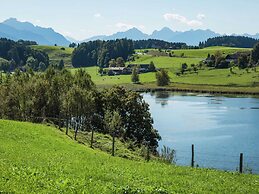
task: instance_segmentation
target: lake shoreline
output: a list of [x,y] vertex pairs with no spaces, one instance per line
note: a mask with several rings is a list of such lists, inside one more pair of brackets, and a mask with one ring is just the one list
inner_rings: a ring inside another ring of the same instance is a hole
[[[213,85],[198,85],[188,84],[174,83],[168,86],[162,87],[154,85],[156,84],[150,83],[152,84],[119,84],[119,86],[122,86],[128,89],[138,92],[157,92],[161,91],[174,92],[198,93],[204,94],[229,95],[244,95],[248,96],[249,95],[255,97],[259,96],[259,87],[245,87],[241,86],[237,87],[217,86]],[[98,88],[104,89],[108,89],[114,86],[115,85],[97,85]]]
[[239,95],[248,95],[259,96],[259,92],[252,92],[234,91],[219,91],[207,90],[199,89],[201,90],[193,89],[176,88],[159,87],[155,88],[148,88],[138,89],[134,91],[141,92],[155,92],[159,91],[176,92],[180,92],[195,93],[212,94],[222,94]]

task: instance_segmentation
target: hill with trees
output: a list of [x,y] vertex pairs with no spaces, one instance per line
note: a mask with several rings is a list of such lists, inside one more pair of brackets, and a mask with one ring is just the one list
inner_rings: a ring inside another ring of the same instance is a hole
[[204,42],[200,42],[199,46],[202,48],[206,47],[217,46],[226,46],[230,47],[247,48],[253,48],[253,47],[258,41],[258,39],[256,39],[244,36],[219,36],[221,37],[210,38]]
[[72,65],[75,67],[86,67],[93,66],[106,67],[109,65],[109,61],[112,59],[117,59],[118,57],[122,57],[125,62],[131,54],[132,55],[134,52],[133,42],[132,40],[124,39],[116,39],[118,40],[102,41],[98,40],[80,44],[77,48],[75,48],[72,54]]
[[[90,75],[81,69],[72,74],[68,70],[57,71],[51,66],[45,73],[37,74],[30,72],[21,72],[17,69],[12,76],[8,75],[0,79],[0,118],[24,121],[41,122],[48,119],[57,124],[62,119],[62,126],[68,130],[68,125],[73,123],[72,127],[76,130],[75,139],[78,131],[90,130],[113,135],[121,138],[125,141],[131,140],[137,145],[141,145],[147,142],[152,152],[155,153],[158,146],[158,141],[160,137],[156,129],[153,128],[153,120],[149,111],[149,105],[145,102],[140,94],[132,91],[128,91],[121,87],[117,87],[99,92],[91,79]],[[119,129],[115,130],[117,126],[109,127],[111,123],[118,122],[113,120],[114,111],[119,115],[120,125]]]
[[49,63],[49,59],[48,55],[44,52],[30,48],[31,45],[36,45],[36,42],[32,41],[24,41],[20,40],[16,42],[12,40],[1,38],[0,41],[0,58],[5,59],[6,60],[1,60],[0,65],[0,71],[9,72],[13,71],[17,68],[22,68],[22,69],[26,67],[33,69],[35,71],[43,71],[48,67]]

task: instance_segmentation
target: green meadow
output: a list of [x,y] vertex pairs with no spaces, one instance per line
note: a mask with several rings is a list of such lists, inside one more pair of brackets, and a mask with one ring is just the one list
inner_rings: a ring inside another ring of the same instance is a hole
[[149,163],[141,159],[137,160],[130,160],[115,156],[111,157],[109,153],[103,152],[98,149],[91,149],[88,145],[83,142],[76,142],[56,128],[40,124],[36,124],[4,120],[0,120],[0,140],[1,144],[0,149],[0,193],[8,192],[21,193],[101,193],[109,194],[110,193],[259,193],[259,176],[226,172],[214,170],[175,166],[166,164],[152,160]]
[[[249,51],[252,49],[225,47],[210,47],[202,49],[193,49],[173,50],[175,57],[151,55],[142,54],[138,55],[133,63],[138,64],[149,64],[152,60],[157,68],[163,68],[167,69],[171,78],[171,83],[169,88],[195,90],[221,91],[225,92],[230,91],[234,92],[259,93],[259,71],[258,66],[256,72],[251,69],[247,70],[239,70],[238,68],[234,68],[234,74],[231,73],[229,69],[211,69],[204,67],[198,70],[198,74],[190,72],[180,76],[176,76],[176,72],[179,72],[182,64],[186,62],[189,66],[192,64],[197,64],[206,58],[208,54],[214,54],[218,51],[225,55],[237,52],[242,52]],[[147,73],[139,75],[141,84],[131,84],[131,75],[107,76],[102,76],[98,74],[98,67],[88,67],[84,69],[90,74],[93,80],[98,87],[110,87],[113,85],[124,85],[133,89],[144,89],[149,88],[153,89],[157,88],[156,83],[155,73]],[[60,59],[64,60],[66,65],[73,73],[76,69],[72,68],[71,60],[72,48],[65,48],[65,50],[61,50],[61,47],[49,46],[32,46],[36,49],[42,50],[48,53],[51,63],[58,63]],[[136,50],[136,52],[142,52],[145,50]],[[182,53],[184,53],[184,57],[180,57]],[[162,52],[166,52],[163,49]]]
[[[34,45],[35,46],[30,46],[34,49],[46,52],[48,55],[50,60],[50,64],[54,65],[59,63],[59,62],[62,58],[64,61],[65,66],[67,66],[71,67],[72,65],[71,58],[73,50],[73,48],[57,46],[50,46]],[[60,49],[62,48],[66,49],[64,50]]]
[[[219,46],[212,46],[214,47],[209,47],[201,49],[187,49],[171,50],[167,50],[169,51],[174,54],[174,55],[180,57],[183,53],[184,55],[184,57],[193,58],[199,58],[203,59],[207,57],[209,53],[210,54],[214,54],[217,51],[221,51],[223,55],[231,54],[237,52],[243,52],[251,50],[252,49],[242,48],[227,47]],[[154,50],[159,50],[157,49],[145,49],[141,50],[136,50],[136,52],[142,52],[145,50],[149,50],[147,51]],[[162,49],[163,53],[165,50]]]

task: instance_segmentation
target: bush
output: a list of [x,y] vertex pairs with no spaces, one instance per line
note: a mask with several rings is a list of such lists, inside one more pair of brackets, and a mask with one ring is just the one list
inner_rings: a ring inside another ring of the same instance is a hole
[[175,164],[176,162],[175,150],[165,146],[166,145],[164,145],[159,154],[160,159],[164,162],[167,163],[171,164]]
[[169,85],[170,82],[170,78],[167,71],[163,69],[159,70],[161,71],[156,72],[156,78],[158,87],[159,86],[164,86]]
[[131,81],[134,83],[139,83],[139,77],[137,67],[134,67],[132,71]]

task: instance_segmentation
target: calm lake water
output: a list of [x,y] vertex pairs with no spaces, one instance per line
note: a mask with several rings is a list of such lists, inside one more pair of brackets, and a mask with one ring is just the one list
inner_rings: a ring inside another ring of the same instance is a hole
[[252,173],[259,173],[259,98],[239,97],[207,96],[203,95],[185,94],[169,92],[157,92],[153,93],[143,93],[144,100],[150,105],[150,109],[154,120],[154,125],[162,137],[162,141],[160,142],[160,146],[165,145],[170,147],[176,150],[176,163],[179,165],[191,165],[191,145],[195,144],[195,165],[202,167],[214,168],[235,171],[239,165],[239,157],[240,153],[244,153],[244,168],[248,173],[252,168]]

